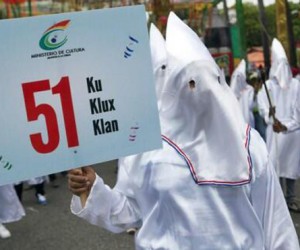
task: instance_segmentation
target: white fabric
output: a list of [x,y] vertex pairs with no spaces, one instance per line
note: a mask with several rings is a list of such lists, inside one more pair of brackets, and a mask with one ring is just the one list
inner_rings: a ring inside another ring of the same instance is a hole
[[273,78],[277,79],[278,83],[281,88],[288,88],[290,82],[291,82],[292,78],[292,74],[285,51],[281,43],[275,38],[272,40],[271,53],[272,62],[269,75],[269,79],[273,79]]
[[237,98],[239,99],[243,90],[247,87],[246,76],[246,63],[244,59],[241,60],[241,61],[235,69],[231,77],[230,86],[234,93]]
[[9,185],[0,186],[0,223],[8,223],[20,220],[24,215],[25,217],[25,212],[23,207],[19,200],[14,188],[13,185],[9,184]]
[[[210,185],[196,185],[190,176],[190,172],[186,163],[167,143],[163,143],[163,149],[127,158],[120,167],[116,186],[112,189],[105,185],[99,176],[95,182],[84,208],[81,207],[80,199],[76,196],[72,197],[71,209],[73,213],[91,223],[117,233],[132,227],[139,227],[135,240],[136,250],[152,249],[171,250],[229,249],[266,250],[299,249],[298,239],[276,175],[268,159],[265,144],[257,132],[251,131],[250,149],[253,165],[253,176],[251,184],[235,187],[229,187]],[[126,164],[128,159],[129,165]]]
[[[123,158],[120,162],[116,186],[112,189],[105,184],[98,175],[83,209],[79,197],[73,195],[71,205],[71,212],[91,223],[117,233],[133,227],[138,228],[135,238],[136,250],[198,250],[202,249],[217,250],[221,249],[274,250],[288,249],[299,250],[299,245],[295,229],[285,203],[279,183],[268,158],[264,142],[255,130],[250,132],[244,123],[235,97],[225,82],[224,77],[212,59],[200,45],[200,51],[187,46],[189,53],[199,52],[202,56],[193,56],[196,61],[190,61],[187,55],[183,61],[176,54],[171,54],[173,66],[180,62],[178,69],[172,67],[172,75],[167,75],[168,80],[163,88],[161,116],[162,131],[179,145],[174,146],[164,136],[163,149]],[[214,179],[220,177],[224,185],[197,185],[191,175],[190,162],[195,163],[196,167],[201,166],[199,170]],[[249,178],[248,164],[244,162],[245,158],[251,162],[251,181],[238,186],[226,186],[226,181],[236,181],[236,177]],[[215,159],[211,159],[215,166],[221,166],[218,170],[211,168],[206,152],[201,148],[197,148],[198,144],[203,146],[208,145],[207,150],[214,152]],[[178,29],[173,28],[175,32],[181,32],[183,38],[189,41],[185,26]],[[191,91],[188,83],[191,79],[195,81],[197,87]],[[178,23],[176,19],[172,15],[168,18]],[[194,46],[199,48],[196,41],[192,38]],[[183,48],[179,51],[183,54],[187,51]],[[169,42],[169,52],[173,44]],[[225,171],[238,172],[229,174]],[[225,165],[232,164],[230,169]],[[237,158],[228,160],[231,156]],[[205,120],[210,124],[203,124]],[[196,152],[193,147],[200,150]],[[175,109],[178,109],[177,117]],[[216,135],[212,134],[215,129]]]
[[243,59],[236,68],[233,73],[231,78],[230,87],[234,93],[239,103],[240,109],[241,107],[242,114],[246,123],[250,124],[250,126],[254,128],[255,127],[253,111],[254,105],[255,105],[254,100],[254,88],[246,82],[246,63],[244,59]]
[[[291,115],[290,119],[286,119],[284,122],[284,124],[287,128],[287,132],[285,133],[289,133],[294,131],[300,129],[300,87],[298,87],[298,92],[296,95],[296,100],[294,104],[292,106]],[[300,86],[300,82],[299,80],[299,84]]]
[[246,123],[247,123],[253,128],[255,128],[255,124],[253,112],[253,109],[255,105],[254,96],[254,89],[252,86],[248,85],[243,91],[241,94],[241,96],[238,100],[242,113],[244,119]]
[[156,26],[152,23],[151,22],[150,29],[150,41],[151,55],[154,75],[156,92],[157,99],[158,105],[158,109],[160,109],[161,105],[161,95],[164,84],[165,78],[169,69],[165,41],[162,35]]
[[[207,49],[197,35],[172,12],[168,19],[166,37],[167,52],[179,61],[177,68],[173,68],[167,80],[163,89],[162,100],[162,108],[160,114],[162,126],[162,133],[178,145],[189,158],[195,172],[195,177],[198,184],[207,184],[209,183],[218,184],[238,185],[250,181],[250,166],[248,160],[247,150],[244,145],[245,137],[242,120],[232,107],[232,102],[227,100],[233,97],[228,95],[227,86],[219,68]],[[190,81],[195,82],[195,88],[191,89],[189,85]],[[230,141],[230,147],[227,146]]]
[[[179,59],[181,64],[186,65],[193,61],[196,61],[205,59],[217,67],[218,67],[211,55],[209,51],[205,46],[197,34],[194,32],[171,11],[168,18],[166,34],[166,45],[169,56]],[[178,61],[175,62],[178,63]]]
[[266,83],[267,87],[272,103],[272,105],[276,107],[276,112],[275,117],[290,129],[288,133],[274,133],[272,126],[272,119],[269,118],[269,104],[264,86],[259,92],[257,98],[260,113],[264,118],[268,125],[266,131],[266,140],[269,152],[275,168],[279,176],[287,178],[296,179],[300,176],[300,155],[299,151],[300,147],[300,130],[295,130],[297,127],[297,123],[293,122],[293,117],[297,116],[296,110],[298,110],[300,98],[296,98],[300,90],[300,83],[295,78],[290,82],[288,88],[282,89],[274,78],[274,80],[269,79]]

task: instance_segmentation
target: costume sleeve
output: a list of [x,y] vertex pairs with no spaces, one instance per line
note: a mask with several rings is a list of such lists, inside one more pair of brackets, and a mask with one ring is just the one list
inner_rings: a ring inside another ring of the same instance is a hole
[[[286,126],[287,129],[288,130],[282,133],[289,133],[294,131],[300,129],[300,109],[296,110],[294,110],[294,114],[291,120],[281,122],[284,123],[282,124]],[[298,119],[297,117],[298,115]]]
[[123,167],[119,165],[118,174],[118,179],[117,184],[119,188],[122,188],[122,192],[110,188],[109,186],[105,185],[101,177],[97,176],[85,205],[86,206],[82,208],[79,197],[74,195],[71,201],[71,212],[77,216],[87,221],[92,224],[106,229],[112,232],[119,233],[131,227],[139,227],[140,219],[138,207],[133,197],[133,191],[129,184],[130,182],[127,173]]
[[292,132],[298,129],[300,129],[300,88],[298,88],[296,101],[295,102],[293,106],[292,105],[292,110],[291,119],[284,121],[281,122],[287,127],[287,131],[283,133],[287,133]]
[[269,161],[266,167],[259,177],[257,177],[252,187],[251,196],[254,208],[262,224],[265,237],[265,250],[277,250],[288,249],[299,250],[299,244],[297,234],[283,195],[279,181],[273,167]]

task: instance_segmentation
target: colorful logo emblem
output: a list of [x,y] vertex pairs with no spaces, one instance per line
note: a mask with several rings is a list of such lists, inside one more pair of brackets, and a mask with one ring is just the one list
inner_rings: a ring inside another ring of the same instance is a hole
[[39,42],[40,47],[45,50],[54,50],[64,45],[67,41],[67,37],[64,33],[66,32],[64,32],[67,28],[69,26],[70,20],[65,20],[58,23],[57,23],[46,30],[43,35]]

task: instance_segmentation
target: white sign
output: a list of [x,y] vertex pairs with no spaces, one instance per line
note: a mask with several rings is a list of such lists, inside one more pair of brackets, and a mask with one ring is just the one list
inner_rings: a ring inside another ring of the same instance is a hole
[[51,15],[0,21],[0,63],[0,113],[1,117],[0,128],[0,185],[6,184],[73,168],[102,162],[155,149],[161,147],[160,130],[151,61],[145,10],[143,6],[128,7]]

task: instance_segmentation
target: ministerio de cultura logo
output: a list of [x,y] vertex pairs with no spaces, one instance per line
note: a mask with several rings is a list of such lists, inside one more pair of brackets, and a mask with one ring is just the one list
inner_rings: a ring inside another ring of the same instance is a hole
[[60,22],[55,24],[47,29],[44,33],[39,42],[39,46],[44,50],[53,50],[57,49],[62,46],[67,42],[67,36],[65,35],[65,31],[68,27],[70,22],[70,20],[64,20]]
[[85,49],[81,47],[79,48],[74,48],[60,49],[64,45],[67,43],[68,39],[67,33],[66,31],[70,25],[71,21],[69,20],[65,20],[58,22],[46,29],[42,35],[42,36],[39,41],[39,47],[46,52],[31,54],[31,58],[33,59],[38,58],[42,58],[46,57],[46,59],[49,59],[65,57],[71,56],[71,54],[85,51]]

